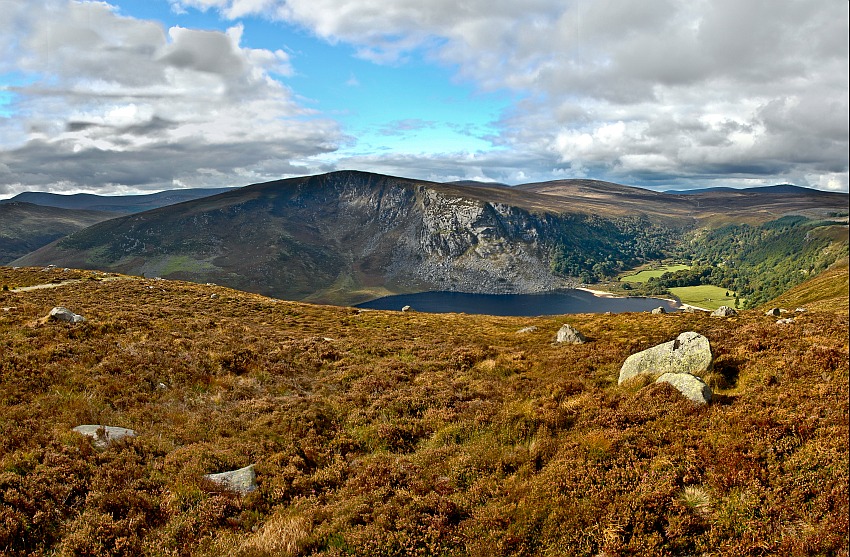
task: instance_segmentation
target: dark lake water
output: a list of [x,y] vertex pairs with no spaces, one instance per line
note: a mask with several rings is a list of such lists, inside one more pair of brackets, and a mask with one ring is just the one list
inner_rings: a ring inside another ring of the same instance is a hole
[[428,292],[389,296],[363,303],[355,307],[388,310],[399,310],[408,304],[415,311],[431,313],[460,313],[508,316],[528,316],[585,313],[616,313],[649,311],[660,306],[665,308],[668,312],[676,311],[676,304],[667,300],[652,298],[603,298],[581,290],[566,290],[556,292],[537,294],[511,294],[505,295],[471,294],[452,292]]

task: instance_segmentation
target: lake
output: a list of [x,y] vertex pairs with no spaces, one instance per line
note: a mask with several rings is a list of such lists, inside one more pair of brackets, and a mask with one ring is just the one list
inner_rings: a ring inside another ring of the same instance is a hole
[[661,306],[669,312],[677,311],[677,304],[668,300],[653,298],[616,298],[598,297],[587,291],[571,289],[556,292],[533,294],[507,294],[503,295],[477,294],[438,291],[388,296],[360,304],[354,307],[385,310],[399,310],[408,304],[415,311],[430,313],[459,313],[507,316],[528,316],[582,313],[602,313],[645,312]]

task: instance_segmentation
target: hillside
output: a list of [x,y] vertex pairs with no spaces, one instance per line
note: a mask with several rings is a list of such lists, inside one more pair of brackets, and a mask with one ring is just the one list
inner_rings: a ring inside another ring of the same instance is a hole
[[189,188],[191,189],[168,190],[151,194],[129,195],[117,195],[111,196],[91,194],[56,194],[44,192],[23,192],[8,200],[0,200],[0,205],[7,203],[24,202],[42,206],[66,209],[102,211],[114,213],[135,213],[218,194],[228,191],[234,188]]
[[[368,311],[279,301],[215,286],[128,277],[110,281],[87,280],[50,289],[0,293],[0,543],[5,555],[277,556],[284,555],[728,555],[843,555],[848,544],[848,307],[826,312],[815,304],[786,326],[754,309],[729,320],[700,314],[636,314],[519,318]],[[712,404],[698,408],[669,387],[616,386],[618,369],[628,355],[691,330],[708,336],[716,361],[706,378],[717,394]],[[242,497],[221,488],[201,476],[255,464],[258,489]],[[100,449],[70,429],[83,423],[130,427],[140,434]],[[63,272],[0,268],[0,283],[49,283]],[[556,330],[567,321],[591,339],[585,345],[553,345]],[[45,322],[42,318],[59,304],[88,318],[76,325]],[[797,288],[841,290],[834,284],[846,281],[846,271]]]
[[829,269],[780,296],[770,304],[788,307],[806,307],[828,311],[846,311],[850,306],[850,275],[848,271],[848,257],[837,262]]
[[116,216],[114,213],[98,211],[60,209],[19,202],[0,203],[0,265],[10,262],[71,233]]

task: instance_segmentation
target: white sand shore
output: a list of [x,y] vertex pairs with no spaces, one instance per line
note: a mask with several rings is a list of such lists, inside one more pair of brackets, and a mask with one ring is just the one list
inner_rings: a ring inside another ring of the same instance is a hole
[[579,290],[591,293],[596,297],[609,298],[614,298],[619,297],[614,294],[610,292],[605,291],[597,290],[581,287],[576,287],[575,290]]

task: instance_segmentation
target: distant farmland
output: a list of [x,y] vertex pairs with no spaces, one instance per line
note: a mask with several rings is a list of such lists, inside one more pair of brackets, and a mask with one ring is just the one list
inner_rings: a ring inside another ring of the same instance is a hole
[[670,273],[682,270],[690,269],[690,265],[678,265],[663,266],[656,269],[651,269],[643,270],[633,274],[621,276],[619,281],[638,283],[646,283],[651,278],[656,278],[660,277],[665,273],[671,272]]

